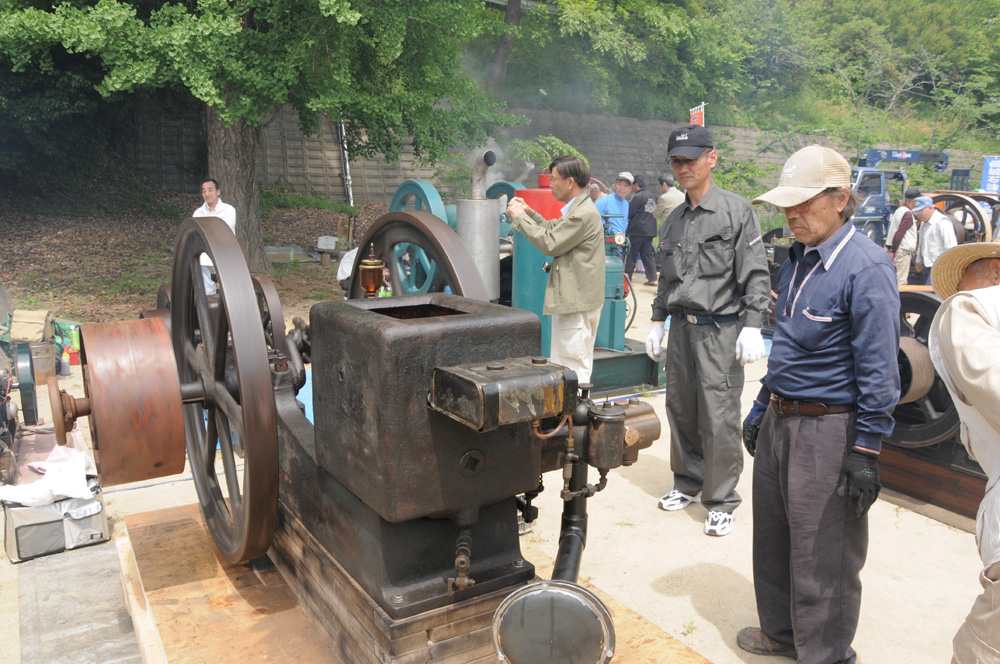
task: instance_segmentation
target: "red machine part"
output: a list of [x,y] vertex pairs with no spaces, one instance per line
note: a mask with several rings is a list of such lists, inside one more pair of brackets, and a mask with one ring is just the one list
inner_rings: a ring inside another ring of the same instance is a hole
[[525,200],[528,205],[546,219],[554,219],[561,216],[564,203],[557,200],[553,195],[550,186],[551,174],[540,174],[538,178],[538,188],[516,190],[515,195]]

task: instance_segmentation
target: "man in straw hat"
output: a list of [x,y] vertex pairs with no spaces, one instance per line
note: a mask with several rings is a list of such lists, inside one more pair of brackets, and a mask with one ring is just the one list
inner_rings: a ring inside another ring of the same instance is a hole
[[933,286],[944,301],[934,318],[929,335],[929,345],[932,361],[950,394],[963,423],[960,436],[970,455],[979,462],[989,479],[986,494],[979,507],[977,518],[977,542],[984,567],[978,576],[984,592],[975,600],[970,613],[953,640],[953,663],[1000,662],[1000,490],[996,487],[1000,472],[1000,411],[997,406],[1000,395],[1000,364],[995,356],[1000,339],[1000,243],[971,243],[952,248],[937,258],[932,273]]
[[783,213],[796,240],[779,274],[779,293],[775,309],[776,328],[764,384],[744,425],[744,443],[755,459],[753,473],[753,557],[754,583],[760,627],[743,628],[737,638],[739,647],[758,654],[797,657],[801,663],[854,663],[857,655],[851,646],[858,625],[861,599],[860,572],[866,560],[868,540],[867,512],[880,490],[877,462],[883,437],[893,430],[892,410],[900,394],[897,358],[899,331],[899,305],[895,270],[886,253],[849,222],[859,203],[850,190],[851,170],[845,159],[829,148],[812,145],[795,152],[784,164],[778,186],[752,201],[770,203]]

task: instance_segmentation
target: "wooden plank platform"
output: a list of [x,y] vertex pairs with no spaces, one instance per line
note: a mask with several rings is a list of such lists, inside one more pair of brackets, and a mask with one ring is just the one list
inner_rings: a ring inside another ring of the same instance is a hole
[[[353,634],[334,635],[339,646],[332,648],[269,560],[263,557],[244,567],[225,569],[217,562],[197,504],[126,517],[126,523],[136,563],[126,588],[145,593],[145,598],[134,598],[136,604],[151,613],[168,662],[241,662],[253,661],[358,664],[341,658],[336,651],[345,639],[364,639],[364,630],[356,627]],[[614,619],[617,636],[616,662],[635,664],[711,664],[706,659],[587,583],[582,583],[606,603]],[[462,650],[454,639],[459,632],[483,635],[488,629],[485,612],[470,611],[467,625],[431,626],[426,616],[415,616],[404,629],[406,642],[417,651],[452,641],[451,650],[442,650],[443,661],[459,664],[484,664],[497,661],[495,654],[479,646]],[[531,559],[538,566],[551,566],[551,560],[532,550]],[[148,634],[139,641],[154,644],[149,661],[156,661],[158,641]],[[369,613],[362,620],[374,623],[375,616]]]
[[970,518],[975,519],[979,505],[985,494],[986,480],[950,468],[913,457],[886,445],[882,450],[879,461],[879,473],[882,484],[888,488]]
[[[267,558],[261,558],[248,565],[226,569],[221,566],[212,549],[211,537],[205,526],[199,505],[194,505],[126,516],[126,526],[135,556],[136,566],[167,660],[172,663],[201,662],[244,664],[248,662],[283,662],[338,663],[320,631],[298,603],[291,591]],[[134,589],[137,579],[132,578],[129,585]]]

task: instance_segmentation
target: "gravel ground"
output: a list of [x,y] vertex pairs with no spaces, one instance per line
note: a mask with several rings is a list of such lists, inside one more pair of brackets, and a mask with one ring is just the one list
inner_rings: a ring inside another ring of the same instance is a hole
[[[17,212],[0,203],[0,233],[4,249],[0,254],[0,278],[19,309],[50,309],[55,316],[86,323],[111,321],[134,317],[140,311],[154,307],[159,286],[168,283],[172,257],[171,250],[178,227],[185,217],[165,219],[134,213],[79,216],[50,216]],[[320,235],[336,235],[338,227],[346,229],[349,216],[328,210],[302,208],[276,210],[262,222],[262,234],[267,244],[278,246],[296,245],[307,249],[315,246]],[[335,280],[335,265],[300,264],[280,266],[272,276],[285,307],[304,311],[316,301],[341,296]],[[355,225],[359,234],[388,209],[385,204],[364,204]],[[182,210],[194,210],[200,203],[200,198],[161,192],[158,202]]]

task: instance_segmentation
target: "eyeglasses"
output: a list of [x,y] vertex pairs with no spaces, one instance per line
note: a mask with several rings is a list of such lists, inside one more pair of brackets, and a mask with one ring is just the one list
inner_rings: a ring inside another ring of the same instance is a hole
[[803,211],[809,207],[812,203],[825,196],[831,193],[831,189],[827,189],[811,198],[801,203],[789,207],[775,206],[777,212],[786,214],[791,211],[796,210]]
[[682,157],[671,157],[667,160],[670,165],[674,167],[683,166],[694,162],[700,159],[713,150],[713,148],[708,148],[697,157],[694,159],[689,159]]
[[565,177],[562,177],[555,174],[551,174],[550,177],[550,181],[558,181],[566,179]]

